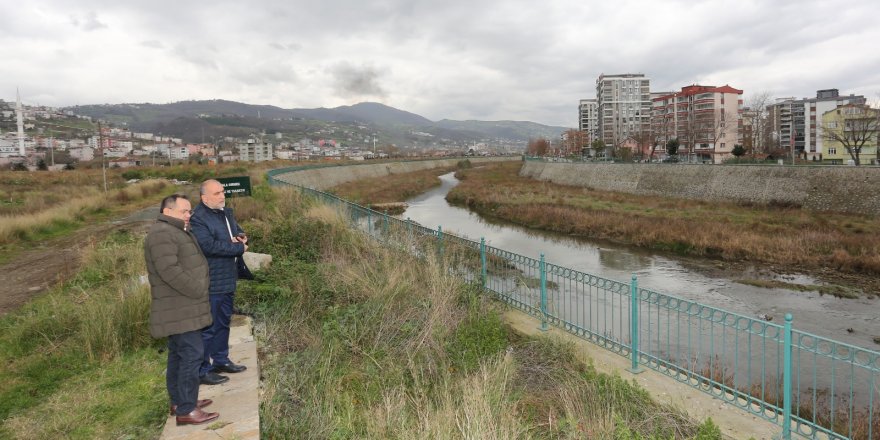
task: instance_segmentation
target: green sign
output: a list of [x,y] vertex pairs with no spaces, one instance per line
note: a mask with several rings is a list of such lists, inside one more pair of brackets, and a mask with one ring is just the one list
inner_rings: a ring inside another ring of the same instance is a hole
[[251,185],[249,176],[240,176],[236,177],[219,178],[215,180],[219,181],[223,185],[225,197],[232,197],[251,196]]

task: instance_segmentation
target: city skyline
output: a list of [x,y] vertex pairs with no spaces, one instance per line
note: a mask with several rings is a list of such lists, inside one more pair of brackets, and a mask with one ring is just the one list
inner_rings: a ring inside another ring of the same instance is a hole
[[691,84],[728,85],[744,90],[746,102],[753,93],[768,92],[774,97],[810,97],[819,89],[838,88],[841,95],[862,94],[872,103],[880,98],[880,55],[871,45],[880,39],[880,29],[874,24],[880,5],[871,1],[849,2],[845,9],[826,2],[738,2],[713,0],[696,3],[623,1],[612,4],[583,4],[561,0],[540,6],[526,2],[415,4],[401,0],[382,3],[335,2],[316,4],[264,1],[248,4],[221,1],[207,8],[163,1],[149,3],[87,0],[74,5],[48,0],[3,7],[8,12],[0,38],[0,96],[9,101],[18,86],[24,103],[57,107],[88,104],[222,99],[287,108],[333,107],[371,100],[433,119],[526,120],[552,125],[577,127],[577,100],[595,97],[595,79],[601,74],[642,73],[651,78],[651,91],[674,91]]

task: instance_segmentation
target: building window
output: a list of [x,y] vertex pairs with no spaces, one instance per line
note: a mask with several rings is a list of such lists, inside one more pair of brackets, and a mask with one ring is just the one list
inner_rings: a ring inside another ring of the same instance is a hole
[[832,155],[836,155],[837,154],[836,149],[836,147],[829,147],[828,150],[828,154]]

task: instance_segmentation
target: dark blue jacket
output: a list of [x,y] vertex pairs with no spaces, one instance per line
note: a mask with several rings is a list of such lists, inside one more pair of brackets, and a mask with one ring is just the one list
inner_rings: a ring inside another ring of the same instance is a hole
[[233,217],[233,210],[229,208],[214,210],[200,202],[194,210],[190,220],[192,230],[208,262],[210,278],[209,294],[235,293],[238,274],[236,257],[241,257],[244,252],[244,244],[232,242],[224,216],[229,220],[229,225],[234,236],[243,232]]

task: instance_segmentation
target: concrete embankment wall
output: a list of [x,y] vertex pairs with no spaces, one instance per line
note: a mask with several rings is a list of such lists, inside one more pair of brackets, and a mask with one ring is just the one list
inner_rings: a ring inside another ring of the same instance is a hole
[[641,195],[652,195],[710,201],[746,202],[767,205],[777,204],[798,206],[815,211],[831,211],[872,215],[880,215],[880,167],[831,166],[805,167],[775,166],[726,166],[667,164],[615,164],[551,163],[527,161],[519,175],[561,184]]
[[[466,158],[455,158],[453,159],[427,160],[400,162],[372,163],[337,166],[330,166],[297,171],[276,175],[275,178],[285,182],[322,190],[345,183],[362,179],[419,171],[433,168],[454,166]],[[522,160],[518,157],[471,157],[466,159],[473,164],[500,161]]]

